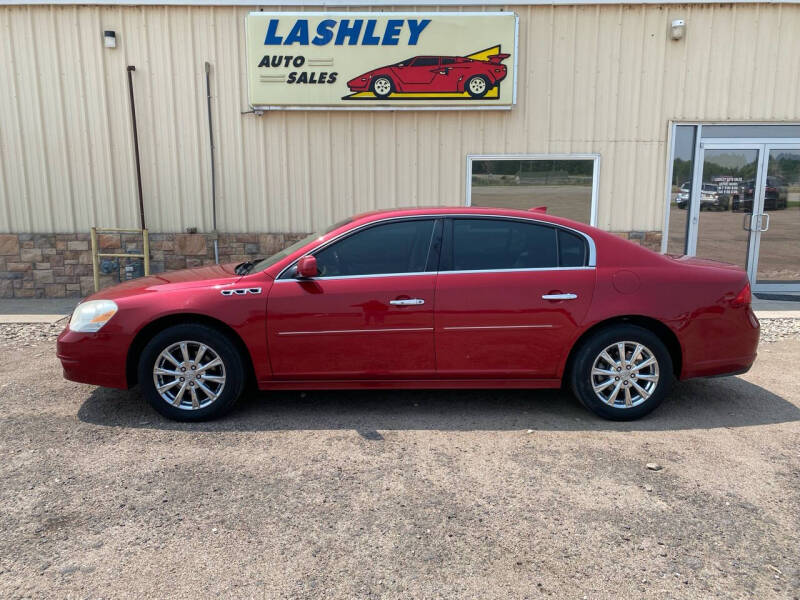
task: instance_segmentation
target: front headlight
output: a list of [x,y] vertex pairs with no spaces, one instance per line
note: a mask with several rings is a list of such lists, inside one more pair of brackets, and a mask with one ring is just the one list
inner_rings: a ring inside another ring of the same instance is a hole
[[98,332],[114,315],[118,309],[117,304],[111,300],[91,300],[78,305],[73,313],[69,325],[70,330],[76,332]]

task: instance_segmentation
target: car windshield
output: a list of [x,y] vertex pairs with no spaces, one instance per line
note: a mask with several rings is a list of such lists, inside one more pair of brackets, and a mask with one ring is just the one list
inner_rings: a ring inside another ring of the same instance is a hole
[[257,262],[250,265],[244,274],[251,272],[262,271],[275,264],[288,256],[305,245],[322,236],[327,234],[344,225],[350,222],[353,219],[350,218],[337,222],[320,232],[313,233],[295,242],[271,256],[262,259]]

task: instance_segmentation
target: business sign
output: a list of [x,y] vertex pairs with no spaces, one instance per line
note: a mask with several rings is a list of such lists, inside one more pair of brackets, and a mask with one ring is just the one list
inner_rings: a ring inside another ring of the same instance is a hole
[[283,13],[255,12],[248,15],[246,22],[249,104],[256,109],[287,108],[388,109],[407,108],[510,108],[515,100],[517,16],[513,13],[399,13],[309,12]]

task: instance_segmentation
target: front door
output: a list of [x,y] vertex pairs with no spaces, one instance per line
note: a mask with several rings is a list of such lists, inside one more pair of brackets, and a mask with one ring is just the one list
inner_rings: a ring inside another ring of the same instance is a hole
[[701,168],[696,171],[691,192],[688,254],[737,264],[745,268],[755,291],[800,290],[800,162],[800,147],[783,144],[731,144],[701,143]]
[[397,73],[403,84],[403,89],[408,92],[424,92],[435,91],[431,87],[440,70],[439,65],[439,57],[416,57],[410,65],[398,68]]
[[535,221],[494,218],[454,218],[448,222],[436,291],[436,344],[437,374],[443,378],[555,378],[565,353],[569,350],[591,302],[595,283],[595,268],[591,266],[589,244],[581,234]]
[[268,343],[273,376],[284,379],[332,379],[423,378],[432,376],[435,372],[433,316],[438,248],[434,242],[439,228],[433,218],[397,220],[367,227],[314,251],[320,273],[318,278],[297,279],[290,270],[280,277],[271,288],[268,304]]

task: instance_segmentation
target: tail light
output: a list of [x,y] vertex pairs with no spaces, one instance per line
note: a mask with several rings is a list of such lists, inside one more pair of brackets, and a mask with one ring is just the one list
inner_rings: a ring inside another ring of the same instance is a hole
[[751,302],[751,287],[749,281],[748,281],[744,288],[741,290],[731,302],[731,305],[735,307],[748,306]]

